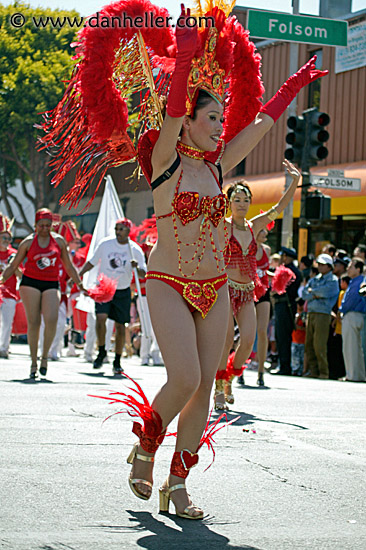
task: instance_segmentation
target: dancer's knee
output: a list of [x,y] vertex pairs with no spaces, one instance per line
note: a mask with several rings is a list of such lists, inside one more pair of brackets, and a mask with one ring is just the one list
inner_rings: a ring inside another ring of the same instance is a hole
[[189,400],[194,393],[196,392],[200,385],[201,377],[198,368],[196,372],[188,371],[182,372],[177,375],[173,377],[169,377],[173,387],[177,389],[181,397],[185,398],[185,400]]

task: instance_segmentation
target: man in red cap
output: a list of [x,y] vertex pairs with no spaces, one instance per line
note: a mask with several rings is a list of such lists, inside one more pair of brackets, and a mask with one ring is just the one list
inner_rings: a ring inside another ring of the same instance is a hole
[[113,364],[113,374],[119,374],[123,372],[120,362],[125,339],[125,323],[130,323],[130,315],[131,293],[130,287],[134,268],[137,268],[138,278],[144,278],[147,269],[144,255],[142,249],[133,241],[129,239],[129,235],[132,223],[128,218],[117,219],[115,226],[115,237],[109,237],[102,239],[95,251],[93,256],[83,267],[79,273],[80,277],[99,264],[99,272],[104,274],[113,279],[117,279],[117,289],[113,299],[109,302],[100,304],[96,303],[95,309],[97,321],[96,327],[99,349],[98,355],[95,360],[93,366],[97,369],[101,367],[106,356],[105,344],[106,324],[107,317],[114,320],[116,329],[115,358]]
[[[12,325],[15,313],[16,303],[16,290],[17,276],[21,276],[21,271],[17,269],[17,272],[4,283],[1,287],[3,301],[0,307],[0,358],[8,358],[10,340]],[[15,249],[11,247],[12,236],[11,229],[13,222],[7,217],[0,213],[0,273],[2,273],[8,264],[9,264],[16,253]]]

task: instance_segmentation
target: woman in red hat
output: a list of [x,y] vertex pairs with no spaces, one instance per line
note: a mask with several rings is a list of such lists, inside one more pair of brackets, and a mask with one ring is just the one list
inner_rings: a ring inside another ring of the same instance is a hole
[[12,276],[23,261],[26,260],[19,291],[25,308],[28,326],[27,334],[31,357],[31,363],[30,378],[35,379],[37,375],[37,350],[42,314],[45,322],[45,328],[42,355],[40,363],[40,374],[45,376],[47,372],[47,363],[48,353],[56,331],[60,299],[59,282],[59,263],[62,262],[68,274],[83,292],[84,290],[79,276],[69,257],[65,240],[62,236],[52,232],[52,212],[44,207],[36,212],[35,221],[35,232],[24,239],[20,244],[16,255],[13,261],[3,272],[0,282],[4,282]]
[[[2,300],[0,307],[0,358],[8,358],[10,340],[13,321],[15,313],[16,303],[17,298],[16,291],[17,277],[21,277],[21,270],[17,269],[1,288]],[[0,273],[4,271],[16,254],[16,250],[11,246],[12,236],[11,230],[13,223],[7,216],[0,214]]]

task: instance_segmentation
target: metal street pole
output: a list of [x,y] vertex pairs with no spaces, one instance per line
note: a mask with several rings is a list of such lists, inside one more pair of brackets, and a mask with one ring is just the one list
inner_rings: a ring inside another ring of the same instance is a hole
[[[292,198],[289,204],[284,211],[282,223],[281,242],[281,246],[289,247],[293,247],[293,200]],[[298,59],[299,45],[296,43],[290,43],[290,52],[289,73],[289,77],[298,70]],[[288,116],[296,116],[297,112],[297,95],[288,108]],[[292,0],[293,14],[299,14],[299,0]],[[286,173],[285,190],[286,191],[290,185],[292,180],[291,176]]]

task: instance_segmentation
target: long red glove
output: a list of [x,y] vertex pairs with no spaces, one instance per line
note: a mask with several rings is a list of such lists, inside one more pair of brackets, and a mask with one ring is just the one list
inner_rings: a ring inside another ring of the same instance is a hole
[[[179,26],[177,25],[175,34],[176,34],[177,49],[175,69],[172,78],[167,105],[167,112],[169,116],[177,118],[186,115],[186,109],[187,82],[191,66],[191,63],[195,53],[197,44],[197,27]],[[184,4],[181,4],[180,26],[191,15],[189,7],[186,14]]]
[[329,71],[322,71],[315,69],[315,62],[318,56],[314,55],[310,60],[285,82],[275,95],[259,110],[268,115],[276,122],[277,120],[286,109],[301,89],[310,83],[328,74]]

